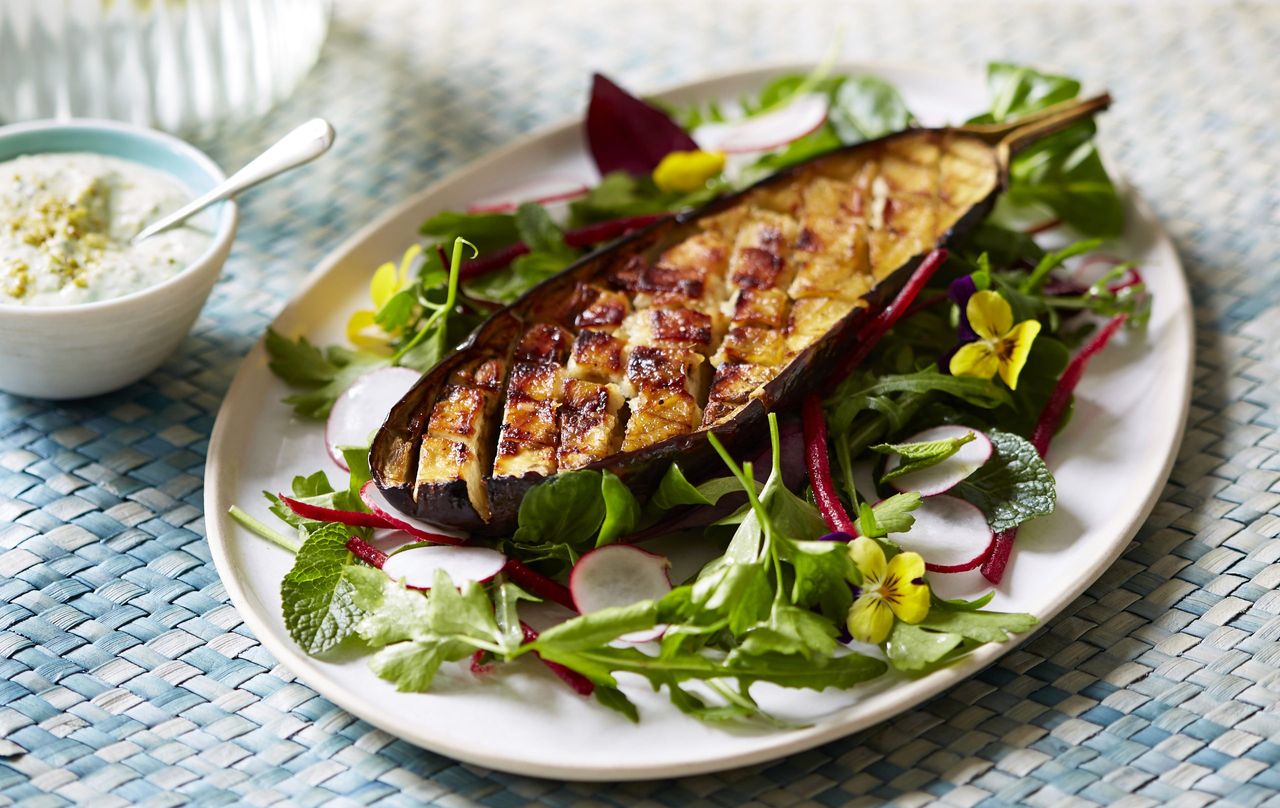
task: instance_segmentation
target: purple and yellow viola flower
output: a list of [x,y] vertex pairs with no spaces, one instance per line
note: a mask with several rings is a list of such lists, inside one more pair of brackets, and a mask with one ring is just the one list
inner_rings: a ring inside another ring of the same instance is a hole
[[1008,302],[996,291],[982,290],[970,294],[962,309],[961,336],[963,341],[967,331],[973,335],[973,339],[960,346],[950,357],[948,369],[954,376],[970,376],[989,379],[998,374],[1010,389],[1016,389],[1019,376],[1041,327],[1037,320],[1031,319],[1014,324],[1012,310]]
[[847,622],[850,635],[860,642],[880,644],[888,637],[896,619],[911,624],[920,623],[926,616],[930,607],[930,590],[924,579],[925,567],[922,557],[915,552],[899,552],[887,561],[880,543],[871,538],[859,537],[850,542],[849,551],[862,579],[861,584],[855,587],[855,598],[849,612]]

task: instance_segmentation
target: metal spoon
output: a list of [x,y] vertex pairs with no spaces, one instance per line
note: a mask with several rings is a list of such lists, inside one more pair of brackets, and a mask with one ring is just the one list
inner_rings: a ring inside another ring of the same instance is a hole
[[134,244],[179,224],[210,205],[235,196],[243,191],[286,171],[304,164],[325,153],[335,140],[335,130],[325,119],[314,118],[294,129],[261,154],[210,191],[141,230],[132,240]]

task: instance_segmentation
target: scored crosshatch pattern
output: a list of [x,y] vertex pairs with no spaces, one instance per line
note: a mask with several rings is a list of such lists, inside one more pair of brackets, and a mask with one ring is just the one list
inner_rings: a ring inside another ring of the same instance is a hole
[[[239,165],[274,134],[315,113],[331,117],[340,134],[334,154],[245,198],[238,246],[192,335],[158,373],[126,390],[89,401],[55,405],[0,396],[0,801],[33,804],[524,804],[924,804],[974,804],[1280,804],[1280,494],[1280,132],[1280,6],[1223,3],[1053,4],[995,2],[650,2],[442,3],[342,2],[321,62],[293,99],[263,120],[201,139],[225,167]],[[604,69],[640,91],[742,65],[816,59],[834,35],[846,57],[975,67],[991,57],[1033,62],[1110,87],[1118,102],[1102,123],[1104,145],[1171,230],[1186,264],[1196,305],[1197,369],[1187,436],[1161,502],[1122,559],[1042,632],[978,676],[878,727],[775,763],[675,781],[606,785],[544,781],[483,770],[414,748],[342,712],[292,677],[259,646],[231,607],[209,559],[201,510],[204,455],[217,406],[240,358],[312,266],[342,239],[394,203],[490,148],[580,109],[590,69]]]

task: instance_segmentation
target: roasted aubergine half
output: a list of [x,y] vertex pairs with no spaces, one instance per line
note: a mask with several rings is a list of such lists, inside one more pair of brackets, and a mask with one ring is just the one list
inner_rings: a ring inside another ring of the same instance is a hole
[[706,437],[712,431],[737,455],[767,443],[766,411],[795,404],[856,344],[869,310],[894,294],[922,256],[984,218],[1007,181],[1009,159],[1022,147],[1107,107],[1106,96],[1049,109],[1014,126],[911,129],[819,156],[702,208],[661,220],[584,257],[492,316],[394,406],[371,444],[373,479],[394,506],[410,515],[481,536],[511,535],[521,500],[530,487],[561,471],[602,468],[617,474],[643,502],[674,459],[693,481],[723,471]]

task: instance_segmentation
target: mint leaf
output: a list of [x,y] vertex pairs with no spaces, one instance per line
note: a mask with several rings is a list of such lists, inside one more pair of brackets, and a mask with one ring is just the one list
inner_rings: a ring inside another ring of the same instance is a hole
[[1056,490],[1053,476],[1033,446],[1025,439],[1015,434],[991,429],[988,434],[995,451],[986,464],[956,487],[955,493],[982,509],[992,529],[997,532],[1011,529],[1030,519],[1054,512],[1056,501]]
[[601,474],[601,496],[605,512],[596,543],[597,548],[609,544],[633,532],[640,519],[640,505],[630,490],[615,474],[604,470]]
[[976,437],[972,431],[963,436],[938,440],[898,444],[880,443],[869,448],[883,454],[897,454],[902,458],[902,462],[882,477],[880,481],[885,482],[915,471],[933,466],[954,455],[963,445],[972,441]]
[[351,558],[346,546],[349,535],[343,526],[325,524],[307,532],[292,569],[282,578],[281,589],[284,622],[291,637],[307,654],[319,654],[331,649],[350,635],[360,614],[353,601],[351,585],[344,580],[344,570]]

